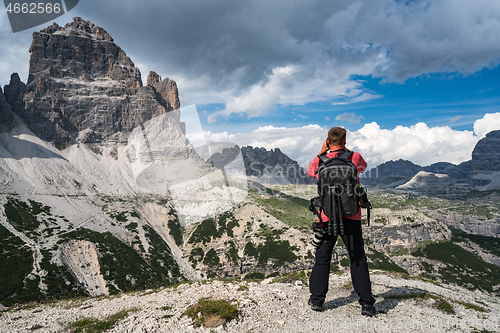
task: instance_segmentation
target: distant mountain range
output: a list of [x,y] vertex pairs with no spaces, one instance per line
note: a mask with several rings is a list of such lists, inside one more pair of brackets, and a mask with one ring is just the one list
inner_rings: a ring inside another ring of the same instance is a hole
[[[406,160],[389,161],[369,170],[362,175],[362,183],[373,186],[395,187],[402,186],[418,174],[419,174],[420,181],[413,181],[411,186],[430,185],[427,181],[422,182],[423,179],[431,177],[436,174],[441,175],[448,175],[449,181],[442,177],[440,178],[450,183],[465,183],[482,190],[499,188],[498,180],[500,176],[500,130],[494,130],[489,133],[477,143],[472,153],[472,159],[457,165],[446,162],[440,162],[427,166],[423,167]],[[439,184],[443,182],[436,183],[431,181],[432,184]]]
[[265,185],[273,185],[278,184],[282,185],[289,184],[316,184],[316,180],[308,176],[303,169],[296,161],[291,159],[278,148],[268,150],[263,148],[248,146],[240,148],[236,146],[232,149],[226,149],[221,153],[213,154],[207,162],[214,165],[219,168],[234,156],[240,151],[242,155],[244,163],[246,175],[252,180]]

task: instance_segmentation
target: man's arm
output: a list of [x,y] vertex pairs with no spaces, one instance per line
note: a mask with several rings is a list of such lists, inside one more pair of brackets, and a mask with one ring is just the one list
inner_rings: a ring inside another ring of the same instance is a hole
[[307,171],[307,172],[310,177],[316,177],[317,172],[319,163],[319,158],[316,156],[313,160],[309,165]]
[[320,154],[325,153],[329,150],[329,139],[327,138],[323,143],[321,150],[318,155],[322,155]]
[[359,153],[355,152],[353,155],[353,156],[352,160],[356,167],[358,171],[358,176],[366,171],[367,167],[367,163]]

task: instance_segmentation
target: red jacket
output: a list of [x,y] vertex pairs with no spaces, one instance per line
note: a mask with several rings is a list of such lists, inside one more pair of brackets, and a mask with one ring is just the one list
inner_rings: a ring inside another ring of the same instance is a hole
[[[358,174],[358,182],[359,180],[359,175],[366,171],[367,166],[366,162],[360,154],[354,151],[351,157],[351,160],[357,168]],[[319,159],[317,155],[309,166],[307,171],[309,176],[318,178],[317,171],[318,171]],[[358,214],[348,217],[350,219],[357,220],[361,220],[361,209],[359,209]],[[336,157],[340,151],[336,150],[337,151],[330,152],[325,155],[329,158]],[[321,211],[321,221],[328,221],[328,217]]]

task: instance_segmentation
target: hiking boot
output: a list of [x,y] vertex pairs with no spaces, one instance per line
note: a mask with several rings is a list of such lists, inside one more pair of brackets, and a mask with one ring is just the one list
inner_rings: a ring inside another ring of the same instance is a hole
[[311,299],[308,300],[308,305],[310,305],[312,310],[314,311],[321,312],[323,309],[323,307],[319,305],[314,305]]
[[364,304],[363,306],[362,304],[362,309],[361,313],[363,316],[367,316],[372,317],[376,314],[376,310],[374,306],[370,304]]

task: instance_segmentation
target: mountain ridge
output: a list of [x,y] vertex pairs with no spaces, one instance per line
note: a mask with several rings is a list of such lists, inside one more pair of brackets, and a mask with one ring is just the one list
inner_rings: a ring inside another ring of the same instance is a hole
[[148,75],[148,86],[143,86],[139,70],[121,48],[114,43],[112,37],[102,28],[77,17],[63,27],[54,24],[34,34],[30,52],[29,74],[27,84],[21,82],[18,75],[14,73],[9,84],[4,87],[6,100],[31,130],[38,136],[46,141],[58,144],[73,144],[79,132],[89,129],[96,133],[94,139],[119,142],[126,142],[128,133],[143,122],[158,115],[176,110],[180,107],[176,83],[168,78],[162,81],[156,73],[152,72]]

